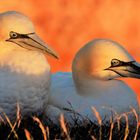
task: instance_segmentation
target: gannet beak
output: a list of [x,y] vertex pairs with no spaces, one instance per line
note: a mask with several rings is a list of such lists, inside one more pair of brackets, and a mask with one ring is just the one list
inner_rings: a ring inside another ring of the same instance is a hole
[[21,34],[11,31],[10,34],[10,38],[6,40],[6,41],[14,43],[24,48],[31,50],[33,50],[41,52],[45,54],[48,54],[56,58],[57,59],[59,58],[55,51],[52,49],[38,37],[36,33]]
[[135,61],[126,62],[115,59],[113,60],[115,60],[114,63],[115,61],[117,62],[113,64],[113,63],[110,64],[112,65],[108,68],[104,70],[110,70],[116,73],[122,77],[129,77],[136,78],[140,79],[140,64]]

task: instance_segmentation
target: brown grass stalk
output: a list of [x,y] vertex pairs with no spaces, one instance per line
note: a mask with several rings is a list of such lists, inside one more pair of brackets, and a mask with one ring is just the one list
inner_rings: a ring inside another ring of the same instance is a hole
[[27,129],[24,129],[25,135],[27,140],[33,140],[33,139],[30,133]]
[[92,140],[97,140],[93,135],[91,136]]
[[47,138],[49,140],[50,138],[50,133],[48,125],[46,128]]
[[21,116],[19,103],[17,103],[17,114],[16,112],[17,122],[16,120],[17,124],[18,129],[19,128],[21,121]]
[[1,123],[5,124],[5,122],[1,115],[0,116],[0,125]]
[[139,125],[139,119],[138,115],[136,111],[132,106],[131,108],[133,113],[134,113],[136,120],[137,123],[135,135],[133,140],[137,140],[138,133]]
[[110,119],[111,128],[110,126],[110,131],[109,140],[112,140],[112,134],[114,126],[114,123],[112,117]]
[[118,132],[120,135],[120,120],[118,116],[116,118],[118,128]]
[[[17,108],[16,117],[17,117],[15,122],[13,126],[11,122],[11,126],[12,125],[11,131],[8,136],[8,140],[9,139],[11,135],[15,130],[16,125],[18,128],[19,128],[21,121],[20,108],[18,102],[17,104]],[[9,120],[10,122],[10,119]]]
[[100,126],[99,139],[100,140],[101,140],[102,136],[102,118],[101,118],[99,113],[94,106],[93,108],[92,106],[92,110],[95,115],[96,119],[97,118],[99,126]]
[[121,114],[119,119],[121,119],[123,116],[125,118],[126,124],[125,133],[124,140],[128,140],[127,139],[129,132],[129,122],[128,118],[127,113],[122,113],[124,114]]
[[13,126],[10,120],[6,114],[6,113],[3,112],[3,114],[5,118],[11,129],[11,131],[7,138],[8,140],[13,132],[16,139],[19,139],[17,134],[15,130],[16,123],[15,122]]
[[64,116],[62,113],[60,116],[60,124],[63,131],[66,135],[67,139],[70,140],[70,136],[69,136],[67,128],[66,128]]
[[47,140],[47,137],[45,129],[43,125],[39,119],[40,118],[34,117],[33,116],[33,120],[37,122],[38,123],[43,135],[44,139],[45,140]]
[[[114,119],[116,122],[117,120],[118,132],[119,134],[120,132],[120,120],[119,115],[116,110],[111,107],[102,106],[104,107],[101,108],[107,109],[114,113],[115,114]],[[113,123],[112,125],[114,125]],[[112,121],[113,121],[113,120],[112,119]]]

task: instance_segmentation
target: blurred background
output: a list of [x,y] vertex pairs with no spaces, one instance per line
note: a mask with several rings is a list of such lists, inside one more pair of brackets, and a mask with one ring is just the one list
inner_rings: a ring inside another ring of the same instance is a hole
[[[140,62],[140,7],[139,9],[140,4],[140,0],[0,0],[0,12],[12,10],[20,11],[26,15],[31,18],[34,23],[36,28],[36,32],[53,48],[57,51],[60,57],[60,60],[56,60],[50,57],[46,57],[51,65],[52,72],[63,71],[71,71],[71,63],[73,58],[75,54],[78,50],[80,48],[86,43],[91,40],[95,38],[109,38],[118,42],[124,46],[136,60]],[[128,79],[124,79],[137,93],[137,95],[140,102],[140,80],[136,79],[130,79],[126,78]]]

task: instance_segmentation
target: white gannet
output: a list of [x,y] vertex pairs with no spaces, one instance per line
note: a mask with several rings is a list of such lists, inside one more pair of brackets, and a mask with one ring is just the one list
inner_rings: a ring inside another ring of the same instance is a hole
[[4,111],[8,116],[11,120],[16,117],[16,107],[18,102],[20,107],[22,116],[27,115],[34,113],[38,114],[43,112],[45,104],[47,104],[49,88],[50,84],[50,66],[46,60],[44,54],[49,54],[57,58],[57,56],[55,52],[49,48],[47,44],[46,44],[38,37],[36,33],[33,25],[29,18],[22,14],[18,12],[13,11],[9,11],[0,14],[0,71],[0,112]]
[[110,118],[110,116],[116,112],[119,114],[130,111],[132,106],[138,113],[139,108],[136,96],[134,92],[122,81],[115,78],[124,77],[129,77],[140,78],[140,66],[121,45],[113,41],[106,39],[97,39],[88,43],[82,48],[78,52],[75,57],[73,61],[72,68],[72,73],[57,73],[52,76],[51,94],[49,94],[49,104],[50,104],[46,110],[46,114],[51,117],[52,120],[57,122],[57,117],[59,117],[60,113],[64,113],[65,116],[68,122],[73,120],[69,119],[74,116],[80,116],[89,119],[93,121],[96,119],[92,110],[91,107],[94,106],[100,114],[103,120],[106,118],[107,122]]

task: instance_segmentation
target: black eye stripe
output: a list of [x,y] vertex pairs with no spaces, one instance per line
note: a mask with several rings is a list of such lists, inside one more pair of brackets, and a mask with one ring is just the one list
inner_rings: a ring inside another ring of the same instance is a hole
[[10,35],[10,39],[14,39],[23,38],[31,38],[27,35],[36,34],[34,33],[22,34],[15,32],[11,31],[9,35]]
[[132,66],[135,61],[132,61],[126,62],[116,59],[112,59],[111,62],[111,67],[115,67],[124,66]]
[[122,64],[122,61],[121,61],[117,59],[112,59],[111,62],[111,66],[114,67],[118,66]]

